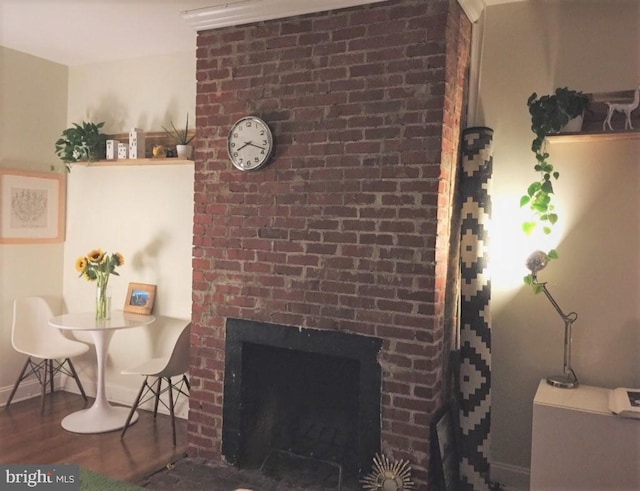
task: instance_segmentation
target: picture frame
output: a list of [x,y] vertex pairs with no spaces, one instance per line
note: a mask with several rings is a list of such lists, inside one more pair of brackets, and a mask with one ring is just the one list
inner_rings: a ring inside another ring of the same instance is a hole
[[156,291],[156,285],[140,283],[129,283],[126,298],[125,296],[124,312],[147,315],[151,314],[153,309]]
[[457,416],[455,413],[453,404],[447,403],[437,410],[430,425],[431,441],[431,458],[432,470],[434,478],[434,488],[438,490],[447,491],[456,491],[459,479],[459,471],[457,437],[456,429],[457,425]]
[[0,243],[9,244],[42,243],[64,242],[65,210],[65,180],[63,175],[52,173],[45,173],[4,169],[0,168]]

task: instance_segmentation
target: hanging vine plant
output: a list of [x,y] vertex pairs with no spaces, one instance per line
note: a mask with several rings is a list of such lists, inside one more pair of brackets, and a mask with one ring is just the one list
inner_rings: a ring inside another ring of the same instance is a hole
[[[581,92],[564,87],[557,88],[552,95],[544,95],[540,97],[534,92],[526,102],[531,116],[531,128],[535,136],[532,142],[531,149],[535,156],[536,162],[533,168],[537,175],[537,179],[530,183],[525,194],[520,198],[520,206],[528,208],[531,213],[531,219],[522,223],[522,229],[526,235],[530,235],[536,230],[541,228],[544,234],[550,234],[558,219],[554,203],[554,193],[553,182],[559,179],[560,174],[549,160],[549,154],[546,150],[546,137],[551,134],[559,133],[571,119],[582,116],[588,107],[589,99]],[[552,249],[546,253],[546,260],[556,259],[558,255],[556,249]],[[524,279],[525,283],[530,285],[534,282],[530,273]]]
[[82,124],[73,123],[73,126],[64,130],[61,136],[55,143],[55,153],[64,163],[67,171],[71,171],[71,164],[84,161],[89,162],[95,161],[105,157],[107,135],[100,132],[105,123],[103,122],[98,123],[82,122]]

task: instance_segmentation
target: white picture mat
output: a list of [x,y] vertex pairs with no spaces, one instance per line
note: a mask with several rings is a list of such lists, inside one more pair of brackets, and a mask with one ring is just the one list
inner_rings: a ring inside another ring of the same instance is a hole
[[56,174],[45,174],[6,170],[0,170],[0,242],[9,243],[38,242],[58,242],[63,240],[62,233],[64,217],[62,212],[64,201],[63,177]]

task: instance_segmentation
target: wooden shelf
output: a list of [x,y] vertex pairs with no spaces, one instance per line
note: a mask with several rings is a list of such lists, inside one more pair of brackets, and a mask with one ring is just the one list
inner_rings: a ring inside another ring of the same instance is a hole
[[92,162],[79,162],[71,164],[73,165],[80,165],[89,167],[112,166],[128,166],[159,165],[182,165],[193,164],[194,160],[188,160],[176,158],[142,158],[138,159],[103,160]]
[[640,139],[640,130],[632,130],[621,132],[617,131],[601,132],[569,133],[548,136],[547,139],[549,143],[572,143],[595,142],[630,140]]
[[548,136],[547,139],[549,143],[571,143],[617,141],[640,139],[640,111],[631,112],[631,120],[634,130],[624,130],[625,117],[621,112],[614,113],[612,120],[613,131],[603,131],[603,123],[606,118],[608,109],[605,102],[631,102],[634,98],[634,89],[622,91],[585,94],[589,99],[589,108],[584,117],[582,132],[576,133],[566,133]]

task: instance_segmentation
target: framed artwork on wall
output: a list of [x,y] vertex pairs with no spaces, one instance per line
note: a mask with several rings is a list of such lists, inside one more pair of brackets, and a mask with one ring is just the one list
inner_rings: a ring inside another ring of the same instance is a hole
[[63,175],[52,173],[43,173],[5,169],[0,169],[0,243],[55,243],[64,241],[65,203],[65,181]]
[[156,285],[137,283],[129,283],[127,294],[125,298],[124,312],[148,315],[151,314],[153,308],[156,290]]

